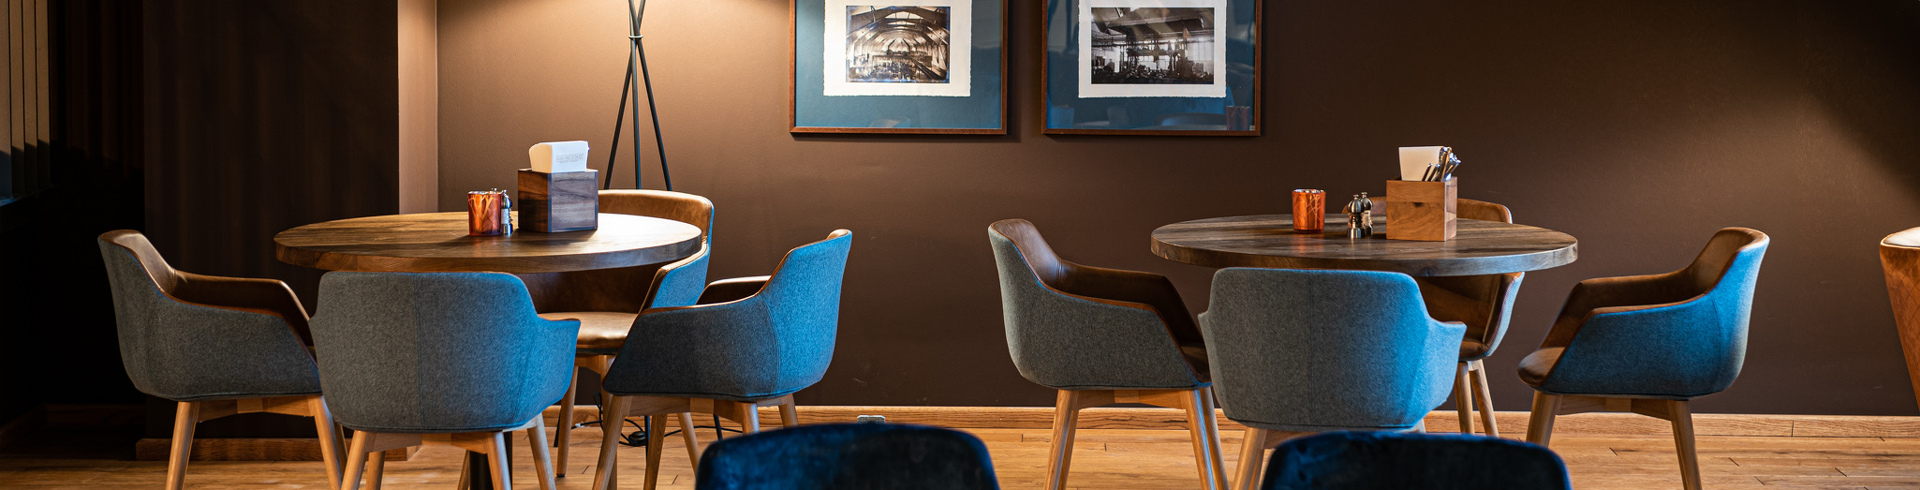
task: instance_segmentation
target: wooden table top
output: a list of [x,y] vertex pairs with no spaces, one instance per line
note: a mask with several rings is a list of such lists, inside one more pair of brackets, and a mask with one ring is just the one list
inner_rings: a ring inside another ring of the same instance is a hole
[[1298,234],[1292,231],[1291,214],[1210,218],[1165,225],[1152,232],[1151,251],[1160,257],[1184,263],[1209,267],[1241,267],[1396,271],[1415,276],[1447,276],[1496,274],[1540,270],[1572,263],[1577,257],[1577,239],[1564,233],[1532,226],[1466,219],[1458,219],[1456,239],[1442,242],[1391,240],[1383,238],[1391,224],[1390,220],[1376,218],[1373,238],[1347,239],[1344,214],[1328,216],[1326,230],[1319,234]]
[[371,216],[310,224],[282,231],[275,236],[277,259],[290,264],[326,270],[397,272],[480,272],[535,273],[603,269],[666,262],[693,255],[700,246],[700,230],[693,225],[666,219],[632,215],[600,213],[598,230],[552,233],[517,231],[512,236],[468,237],[466,212]]

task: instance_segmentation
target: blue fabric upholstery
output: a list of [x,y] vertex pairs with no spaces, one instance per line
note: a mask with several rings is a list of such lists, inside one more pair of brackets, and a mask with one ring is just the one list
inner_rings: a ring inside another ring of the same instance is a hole
[[618,395],[683,396],[738,401],[762,400],[796,392],[819,381],[830,363],[836,339],[841,287],[851,242],[851,231],[837,230],[826,239],[791,250],[760,292],[736,301],[708,305],[646,310],[636,319],[625,344],[603,383],[606,391]]
[[1468,435],[1437,435],[1382,432],[1336,432],[1295,439],[1284,443],[1273,453],[1260,489],[1264,490],[1563,490],[1572,488],[1563,461],[1547,448],[1524,442]]
[[319,310],[312,321],[321,378],[328,405],[341,425],[357,430],[402,433],[488,432],[514,428],[531,420],[564,394],[572,373],[578,321],[549,321],[537,317],[524,285],[513,275],[496,273],[386,273],[332,272],[321,278]]
[[1464,326],[1430,319],[1414,280],[1405,274],[1388,272],[1227,268],[1215,274],[1210,309],[1200,317],[1212,363],[1214,388],[1227,417],[1245,425],[1277,431],[1316,432],[1335,430],[1402,430],[1414,428],[1450,391]]
[[[321,383],[312,358],[287,320],[274,311],[188,302],[164,291],[155,274],[175,285],[181,280],[140,233],[129,231],[108,232],[97,241],[107,270],[114,305],[120,353],[127,373],[137,389],[146,394],[175,401],[193,401],[319,394]],[[296,309],[300,308],[284,285],[268,280],[284,293]],[[286,313],[304,317],[304,311]]]
[[1209,386],[1204,366],[1192,366],[1189,357],[1204,363],[1204,347],[1194,344],[1184,351],[1166,323],[1187,315],[1170,283],[1158,275],[1125,271],[1100,270],[1098,278],[1077,283],[1090,287],[1093,281],[1149,283],[1134,289],[1165,290],[1159,297],[1172,297],[1160,308],[1132,298],[1098,297],[1064,291],[1042,280],[1040,269],[1045,269],[1067,287],[1080,269],[1094,269],[1058,258],[1029,222],[1022,220],[1007,220],[993,224],[988,230],[998,269],[1007,343],[1013,362],[1021,374],[1034,383],[1056,389],[1073,390],[1114,389],[1188,389]]
[[966,433],[943,428],[890,424],[841,424],[804,426],[725,439],[711,444],[701,456],[695,487],[701,490],[990,490],[998,488],[989,454],[980,439]]
[[1522,380],[1544,393],[1667,399],[1686,399],[1723,391],[1735,381],[1743,365],[1754,291],[1760,267],[1770,240],[1765,234],[1749,229],[1731,228],[1719,231],[1690,267],[1669,274],[1588,280],[1576,286],[1546,343],[1522,363]]

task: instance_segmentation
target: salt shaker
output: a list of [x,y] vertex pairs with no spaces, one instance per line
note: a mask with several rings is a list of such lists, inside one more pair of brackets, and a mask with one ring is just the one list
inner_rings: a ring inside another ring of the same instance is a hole
[[1357,195],[1345,206],[1344,210],[1348,215],[1348,238],[1367,238],[1373,235],[1372,203],[1364,192]]
[[493,190],[500,195],[500,208],[499,212],[501,235],[506,236],[512,236],[514,229],[512,214],[512,202],[510,197],[504,192],[497,189]]

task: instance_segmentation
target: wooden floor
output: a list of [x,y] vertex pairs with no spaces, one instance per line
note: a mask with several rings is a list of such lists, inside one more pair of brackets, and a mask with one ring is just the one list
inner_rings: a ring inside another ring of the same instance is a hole
[[[1709,436],[1698,439],[1707,488],[1920,488],[1920,439]],[[1196,488],[1198,483],[1186,432],[1177,430],[1083,429],[1077,439],[1069,486],[1088,489]],[[51,489],[159,488],[165,473],[165,464],[89,455],[79,435],[43,448],[0,455],[0,488]],[[1671,440],[1666,436],[1563,436],[1556,436],[1553,447],[1567,460],[1577,489],[1679,488],[1678,473]],[[188,487],[212,489],[326,488],[318,462],[195,462],[189,467]],[[967,429],[987,442],[1003,489],[1027,489],[1044,487],[1049,431],[1041,429]],[[461,451],[444,446],[422,449],[411,461],[388,463],[387,488],[452,488],[458,479]],[[575,431],[575,450],[559,488],[591,489],[591,459],[597,448],[597,428]],[[693,471],[678,437],[670,437],[664,455],[662,488],[693,488]],[[621,488],[641,488],[644,454],[640,449],[623,447],[621,451]],[[516,488],[534,489],[525,438],[515,440]],[[1229,471],[1237,465],[1240,431],[1223,431]],[[703,440],[711,441],[712,433],[703,429]]]

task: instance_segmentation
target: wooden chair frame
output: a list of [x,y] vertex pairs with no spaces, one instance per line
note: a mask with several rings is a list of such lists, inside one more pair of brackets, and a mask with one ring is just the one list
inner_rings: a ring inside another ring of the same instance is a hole
[[758,408],[764,406],[779,406],[783,427],[794,427],[798,422],[796,408],[791,395],[746,402],[684,397],[640,395],[636,396],[607,396],[602,415],[603,438],[596,470],[594,490],[605,490],[618,487],[616,474],[618,438],[622,421],[632,416],[650,416],[646,453],[647,461],[644,488],[650,490],[656,489],[664,438],[656,435],[666,433],[664,415],[679,415],[682,435],[692,464],[697,468],[699,461],[698,439],[691,422],[691,412],[707,413],[741,423],[744,433],[752,434],[760,431]]
[[341,435],[321,395],[294,396],[182,402],[178,401],[169,457],[166,488],[170,490],[184,489],[185,471],[189,461],[194,433],[198,423],[241,413],[274,413],[314,418],[320,449],[330,486],[337,489],[341,483]]
[[1548,447],[1556,416],[1592,412],[1630,412],[1671,422],[1684,488],[1688,490],[1698,490],[1702,487],[1689,400],[1602,397],[1578,395],[1558,395],[1535,392],[1526,441]]
[[[555,470],[546,448],[544,416],[536,416],[521,426],[499,431],[454,433],[389,433],[356,431],[349,452],[342,485],[335,487],[344,490],[357,490],[361,487],[363,473],[373,481],[367,488],[379,490],[383,476],[385,458],[378,455],[387,450],[424,445],[446,445],[488,455],[495,488],[502,490],[511,490],[510,465],[506,440],[509,433],[524,430],[529,440],[530,452],[533,456],[541,490],[553,490],[555,486]],[[462,471],[463,479],[459,487],[467,488],[466,471]]]
[[1489,388],[1486,371],[1482,359],[1457,363],[1454,395],[1461,434],[1474,434],[1473,424],[1474,412],[1478,410],[1483,432],[1490,437],[1500,437]]
[[1135,403],[1167,408],[1175,408],[1185,410],[1202,487],[1211,490],[1223,490],[1227,488],[1226,472],[1223,466],[1212,387],[1202,387],[1195,389],[1135,390],[1059,390],[1053,427],[1053,439],[1049,455],[1049,489],[1060,490],[1067,488],[1066,481],[1071,459],[1079,411],[1083,409],[1122,403]]

